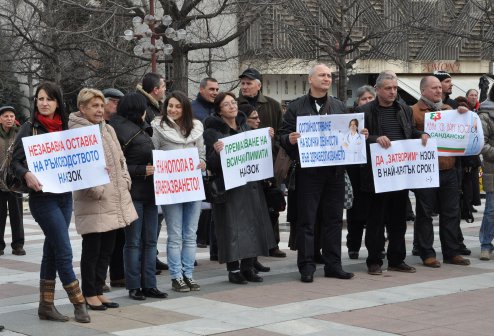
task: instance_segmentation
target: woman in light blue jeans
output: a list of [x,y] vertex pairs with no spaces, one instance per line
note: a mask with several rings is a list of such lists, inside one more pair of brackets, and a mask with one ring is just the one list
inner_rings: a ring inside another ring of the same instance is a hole
[[[194,264],[196,249],[196,234],[200,213],[201,201],[193,201],[162,206],[167,229],[167,257],[173,290],[179,292],[197,291],[201,288],[193,279]],[[190,101],[186,95],[179,91],[175,91],[164,101],[164,107],[166,111],[161,118],[157,118],[152,122],[153,130],[153,142],[156,149],[161,150],[172,150],[188,148],[198,148],[200,161],[196,168],[205,171],[205,151],[203,139],[203,127],[201,122],[193,118]]]

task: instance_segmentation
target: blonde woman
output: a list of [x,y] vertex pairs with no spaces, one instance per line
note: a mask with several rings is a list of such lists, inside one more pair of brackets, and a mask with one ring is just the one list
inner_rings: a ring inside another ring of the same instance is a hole
[[137,219],[137,214],[133,205],[130,193],[131,179],[127,170],[126,161],[113,128],[104,121],[104,96],[99,90],[84,88],[79,93],[77,100],[78,112],[72,113],[69,117],[69,129],[98,125],[100,129],[107,171],[110,179],[110,183],[73,192],[75,221],[77,232],[82,235],[81,273],[82,285],[82,291],[88,307],[94,310],[105,310],[109,308],[119,308],[118,303],[112,302],[103,293],[106,274],[113,250],[115,241],[115,230],[126,226]]

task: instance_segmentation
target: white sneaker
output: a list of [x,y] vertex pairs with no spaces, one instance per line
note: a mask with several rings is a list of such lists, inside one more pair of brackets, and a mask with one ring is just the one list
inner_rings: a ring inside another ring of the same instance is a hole
[[491,257],[492,251],[488,250],[481,250],[479,259],[485,261],[487,261],[491,259]]

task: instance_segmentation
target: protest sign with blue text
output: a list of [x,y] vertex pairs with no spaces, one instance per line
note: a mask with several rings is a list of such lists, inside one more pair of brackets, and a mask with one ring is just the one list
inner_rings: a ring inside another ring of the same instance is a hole
[[304,168],[310,167],[329,166],[366,163],[366,149],[365,136],[359,133],[364,127],[364,113],[356,113],[354,114],[321,115],[297,117],[297,131],[301,136],[298,140],[298,145],[301,167]]
[[153,150],[153,166],[155,167],[154,176],[154,189],[156,201],[156,205],[167,204],[173,204],[196,201],[205,199],[204,189],[201,170],[198,167],[200,162],[197,148],[180,149],[164,151],[162,150]]
[[391,147],[385,149],[376,143],[370,145],[370,151],[375,189],[376,193],[410,189],[439,187],[439,171],[437,147],[435,139],[429,139],[426,146],[422,146],[422,139],[407,140],[391,141]]
[[471,111],[464,113],[460,113],[456,110],[444,110],[446,111],[430,112],[425,114],[424,125],[424,131],[430,135],[430,137],[436,139],[437,143],[439,156],[456,156],[475,155],[479,154],[484,144],[484,140],[483,131],[480,119],[477,114]]
[[99,125],[97,125],[58,132],[54,132],[22,138],[24,149],[29,170],[34,174],[43,186],[43,192],[60,193],[78,190],[106,184],[110,182],[106,166]]
[[269,135],[269,127],[240,133],[235,135],[220,139],[224,144],[224,148],[220,153],[221,162],[224,179],[225,189],[228,190],[245,184],[250,181],[257,181],[273,177],[273,164],[271,144],[271,139]]

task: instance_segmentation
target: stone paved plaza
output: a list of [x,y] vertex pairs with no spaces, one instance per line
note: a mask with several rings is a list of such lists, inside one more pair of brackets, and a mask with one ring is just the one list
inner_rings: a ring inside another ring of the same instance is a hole
[[[361,251],[359,260],[349,260],[344,242],[346,234],[344,229],[342,251],[344,268],[355,273],[353,280],[337,280],[323,277],[322,265],[318,266],[314,283],[300,283],[296,265],[296,253],[287,249],[288,233],[283,231],[281,247],[288,255],[287,259],[260,258],[262,263],[271,267],[271,272],[264,274],[264,282],[260,284],[234,285],[228,282],[225,266],[209,260],[208,249],[198,249],[197,258],[199,265],[194,276],[201,285],[201,292],[179,293],[171,291],[171,281],[167,272],[158,276],[159,288],[168,292],[170,298],[162,300],[133,301],[127,297],[127,291],[123,289],[112,290],[108,295],[120,304],[120,308],[100,312],[90,311],[92,324],[78,324],[73,319],[73,311],[59,282],[57,286],[56,304],[60,311],[72,317],[68,323],[41,321],[37,317],[39,269],[43,238],[42,232],[28,213],[25,218],[26,246],[27,256],[13,256],[8,246],[0,260],[0,322],[7,329],[0,335],[60,335],[181,336],[204,335],[272,336],[281,335],[357,335],[361,336],[400,335],[421,336],[492,335],[494,328],[494,261],[479,261],[478,234],[483,207],[479,207],[474,223],[461,222],[467,245],[472,249],[471,266],[442,265],[438,270],[422,266],[419,258],[411,255],[413,226],[410,221],[407,232],[407,262],[417,268],[417,274],[384,272],[382,276],[371,276],[366,273],[365,248]],[[74,253],[74,267],[78,274],[81,245],[81,240],[72,224],[70,231]],[[159,251],[165,250],[165,230],[159,241]],[[436,216],[435,220],[436,240],[435,247],[439,248]],[[6,228],[6,242],[10,243],[10,227]],[[159,257],[167,259],[162,251]]]

